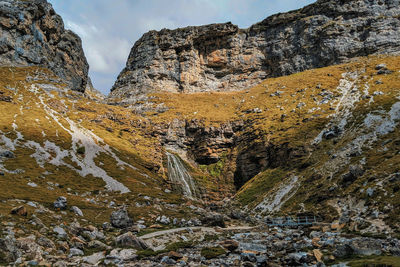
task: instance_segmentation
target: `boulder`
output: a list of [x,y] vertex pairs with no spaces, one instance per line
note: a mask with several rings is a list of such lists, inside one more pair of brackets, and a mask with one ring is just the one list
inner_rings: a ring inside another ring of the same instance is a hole
[[337,245],[333,253],[333,256],[337,258],[345,258],[350,256],[353,255],[354,251],[352,247],[348,244],[344,244],[342,243]]
[[133,225],[133,221],[132,218],[130,218],[128,213],[126,209],[123,208],[113,212],[112,213],[110,217],[110,221],[112,226],[116,228],[120,228],[122,229],[130,227]]
[[28,213],[25,207],[24,206],[21,206],[14,208],[11,210],[11,214],[16,215],[23,216],[27,216]]
[[206,215],[201,218],[202,225],[203,224],[209,226],[216,226],[223,227],[224,229],[225,225],[224,216],[218,213],[207,213]]
[[127,233],[121,235],[117,237],[115,241],[118,246],[123,247],[129,247],[134,248],[140,250],[148,249],[149,247],[143,240],[137,237],[131,232],[127,232]]

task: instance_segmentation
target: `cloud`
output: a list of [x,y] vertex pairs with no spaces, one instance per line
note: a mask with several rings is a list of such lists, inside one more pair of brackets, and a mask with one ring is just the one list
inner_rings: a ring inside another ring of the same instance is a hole
[[83,47],[85,51],[85,54],[90,65],[91,70],[95,72],[106,73],[116,72],[121,70],[121,65],[124,64],[131,48],[131,43],[124,39],[117,36],[112,36],[103,30],[99,30],[96,26],[88,24],[80,24],[66,19],[65,26],[81,36],[83,43]]
[[56,11],[63,17],[66,27],[77,33],[82,39],[83,47],[90,66],[90,75],[96,88],[107,94],[115,81],[118,74],[124,67],[131,48],[136,40],[149,30],[159,30],[163,28],[173,28],[231,21],[235,24],[246,28],[272,14],[298,8],[315,1],[313,0],[194,0],[107,0],[49,0],[53,5]]

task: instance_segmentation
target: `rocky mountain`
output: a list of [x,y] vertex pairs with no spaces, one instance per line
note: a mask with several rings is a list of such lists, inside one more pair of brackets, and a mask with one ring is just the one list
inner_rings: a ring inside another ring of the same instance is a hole
[[87,62],[83,51],[80,37],[71,31],[65,30],[63,21],[61,17],[57,15],[51,5],[45,0],[4,0],[0,2],[0,66],[40,66],[48,68],[65,81],[69,86],[73,90],[84,92],[87,83],[89,66]]
[[338,1],[334,0],[319,0],[315,4],[287,13],[271,16],[247,29],[241,29],[230,23],[191,27],[173,30],[150,31],[137,41],[131,51],[125,68],[120,74],[112,90],[111,97],[123,102],[133,102],[140,101],[146,93],[162,91],[173,92],[229,91],[250,88],[266,78],[290,74],[309,69],[327,66],[344,62],[351,58],[373,54],[399,52],[400,24],[399,17],[400,9],[398,0],[383,1],[379,0]]

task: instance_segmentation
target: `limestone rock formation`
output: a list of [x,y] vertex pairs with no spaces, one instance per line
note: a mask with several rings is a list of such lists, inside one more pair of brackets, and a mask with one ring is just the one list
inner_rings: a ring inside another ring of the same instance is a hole
[[391,53],[400,51],[400,8],[399,0],[320,0],[313,4],[292,12],[271,16],[247,29],[241,29],[230,23],[191,27],[172,30],[150,31],[137,41],[131,51],[125,68],[120,74],[113,88],[110,97],[123,102],[135,102],[143,99],[145,93],[159,91],[182,92],[186,93],[204,91],[233,91],[251,87],[265,78],[290,74],[305,70],[344,62],[350,58],[378,53]]
[[50,69],[67,83],[71,89],[83,92],[85,89],[88,77],[88,71],[89,67],[82,48],[81,40],[74,32],[64,29],[63,19],[56,14],[51,5],[45,0],[31,0],[27,1],[19,0],[4,0],[0,2],[0,65],[7,66],[28,66],[33,65],[46,67]]

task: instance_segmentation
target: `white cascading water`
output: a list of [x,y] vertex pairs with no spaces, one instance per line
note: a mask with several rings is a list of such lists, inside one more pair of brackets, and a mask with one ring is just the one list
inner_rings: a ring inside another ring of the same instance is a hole
[[181,185],[182,190],[184,195],[188,197],[189,198],[194,198],[196,194],[196,187],[195,183],[193,179],[185,167],[181,159],[177,156],[173,154],[166,152],[168,164],[168,176],[169,178],[172,183]]

